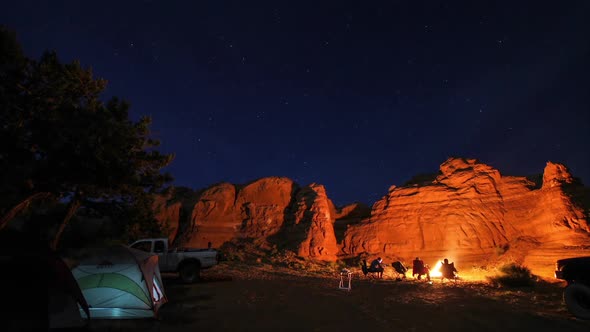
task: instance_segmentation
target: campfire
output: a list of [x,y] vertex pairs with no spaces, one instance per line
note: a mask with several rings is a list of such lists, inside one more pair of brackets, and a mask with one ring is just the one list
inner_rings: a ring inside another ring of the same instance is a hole
[[433,277],[441,277],[442,275],[442,271],[441,273],[440,269],[442,265],[442,260],[438,260],[436,264],[430,270],[430,276]]

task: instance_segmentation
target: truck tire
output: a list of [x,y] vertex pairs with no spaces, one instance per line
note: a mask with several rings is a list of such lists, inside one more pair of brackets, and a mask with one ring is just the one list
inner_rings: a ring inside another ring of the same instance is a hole
[[565,288],[563,297],[567,307],[570,312],[575,316],[580,319],[590,320],[590,287],[586,285],[579,283],[572,283]]
[[181,280],[185,283],[190,284],[188,283],[193,283],[199,280],[200,276],[200,268],[198,264],[194,262],[189,262],[182,264],[182,265],[179,269],[179,275]]

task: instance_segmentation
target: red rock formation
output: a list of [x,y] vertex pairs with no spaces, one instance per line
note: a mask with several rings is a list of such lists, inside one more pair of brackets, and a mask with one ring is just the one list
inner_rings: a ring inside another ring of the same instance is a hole
[[402,258],[407,261],[418,255],[435,261],[446,256],[459,258],[466,262],[480,263],[487,260],[501,248],[553,248],[588,243],[589,226],[582,209],[571,202],[559,184],[571,182],[572,177],[563,165],[548,163],[545,172],[543,189],[534,190],[535,184],[523,177],[501,176],[499,171],[474,159],[451,158],[440,166],[440,175],[428,185],[415,185],[401,188],[391,187],[388,195],[374,204],[370,217],[359,224],[351,227],[346,233],[342,248],[344,254],[353,255],[365,252],[393,258]]
[[[387,259],[401,259],[407,262],[417,255],[432,263],[446,256],[464,266],[481,265],[503,259],[531,264],[550,275],[556,255],[576,256],[569,248],[588,248],[590,244],[590,228],[584,208],[577,202],[586,195],[584,188],[576,182],[565,166],[549,162],[544,170],[542,187],[524,177],[502,176],[499,171],[474,159],[450,158],[442,164],[438,175],[422,175],[414,178],[402,187],[391,186],[387,194],[370,209],[362,204],[354,204],[338,209],[330,201],[323,186],[315,184],[301,188],[290,179],[279,177],[263,178],[243,186],[226,183],[217,184],[199,193],[187,192],[194,198],[182,200],[182,207],[167,198],[157,200],[155,206],[158,219],[172,227],[171,239],[178,229],[181,245],[204,247],[211,241],[216,248],[228,241],[244,238],[254,239],[261,245],[271,243],[285,245],[300,256],[329,261],[342,257],[363,254],[380,255]],[[187,209],[191,219],[186,222],[178,222]]]
[[565,165],[547,162],[543,175],[543,188],[549,188],[559,186],[563,184],[570,184],[574,182],[573,177],[570,172]]
[[[323,186],[314,184],[300,189],[290,178],[270,177],[257,180],[240,188],[228,183],[217,184],[200,193],[192,211],[191,222],[181,236],[180,246],[205,247],[209,241],[215,246],[220,246],[224,243],[238,238],[250,238],[264,241],[276,235],[281,237],[286,243],[293,243],[292,247],[300,256],[323,260],[335,260],[339,250],[334,233],[334,223],[336,211]],[[183,210],[176,205],[166,205],[166,198],[160,198],[157,202],[158,220],[178,227],[179,212]]]
[[271,177],[261,179],[246,186],[239,191],[236,203],[236,209],[239,209],[241,222],[243,226],[242,231],[243,236],[253,238],[264,238],[275,234],[280,230],[284,223],[286,210],[290,203],[297,184],[287,178]]
[[227,241],[235,236],[240,225],[234,207],[236,192],[235,186],[229,183],[223,183],[212,186],[199,195],[198,199],[192,210],[191,220],[181,242],[182,246],[202,247],[206,247],[208,242],[212,242],[213,246],[218,246]]
[[332,203],[328,198],[324,186],[316,184],[311,185],[299,191],[297,195],[297,209],[295,223],[302,228],[305,235],[303,240],[298,247],[298,255],[302,257],[309,257],[321,260],[334,261],[339,250],[337,244],[334,232],[335,211]]
[[360,221],[369,217],[371,212],[371,208],[361,203],[354,203],[345,206],[339,209],[333,208],[335,216],[334,230],[338,244],[343,241],[345,231],[351,226],[359,223]]
[[270,177],[257,180],[240,189],[233,184],[223,183],[213,186],[202,193],[193,209],[190,228],[190,234],[184,242],[188,246],[205,247],[209,241],[216,247],[235,238],[252,237],[265,237],[275,234],[282,227],[285,217],[285,210],[291,200],[294,183],[288,178]]
[[170,197],[164,196],[156,196],[153,206],[155,217],[159,222],[164,229],[168,236],[169,242],[172,243],[175,239],[178,233],[180,217],[180,213],[182,206],[182,202],[176,202],[169,204]]

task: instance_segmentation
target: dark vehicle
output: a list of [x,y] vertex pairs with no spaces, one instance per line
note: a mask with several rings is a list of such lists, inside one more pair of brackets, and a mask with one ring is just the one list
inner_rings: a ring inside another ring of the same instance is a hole
[[556,261],[556,266],[555,277],[567,281],[567,285],[564,291],[563,297],[569,311],[575,316],[581,319],[586,319],[590,320],[590,256],[580,257],[563,259]]

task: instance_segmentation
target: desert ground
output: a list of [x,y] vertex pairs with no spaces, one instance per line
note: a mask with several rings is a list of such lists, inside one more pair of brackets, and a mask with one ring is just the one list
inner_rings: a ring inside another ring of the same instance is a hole
[[203,271],[201,281],[190,285],[183,284],[173,275],[165,276],[164,281],[169,302],[161,308],[159,320],[144,321],[110,322],[92,325],[91,330],[196,331],[365,331],[373,330],[398,331],[590,331],[590,321],[577,320],[567,310],[562,299],[562,291],[564,284],[556,280],[543,280],[531,288],[500,288],[483,281],[462,280],[454,282],[435,280],[431,283],[410,278],[397,282],[391,271],[387,271],[383,279],[371,279],[354,270],[351,291],[339,289],[339,273],[313,272],[280,268],[262,264],[250,265],[225,262],[213,268]]

